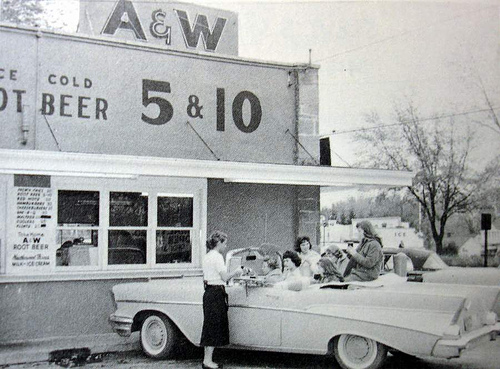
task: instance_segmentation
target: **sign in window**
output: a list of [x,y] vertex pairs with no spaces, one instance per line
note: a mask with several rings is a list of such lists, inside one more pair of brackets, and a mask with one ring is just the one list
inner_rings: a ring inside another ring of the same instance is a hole
[[192,250],[191,233],[193,226],[193,197],[188,195],[184,196],[168,195],[159,194],[157,198],[157,218],[156,245],[156,264],[175,263],[190,263],[192,260]]

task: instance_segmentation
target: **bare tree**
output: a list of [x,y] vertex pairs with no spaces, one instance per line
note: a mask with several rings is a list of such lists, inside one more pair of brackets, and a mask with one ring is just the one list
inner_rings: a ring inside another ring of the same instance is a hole
[[2,6],[1,13],[1,21],[30,26],[39,26],[43,23],[42,18],[44,10],[43,2],[39,0],[2,0],[0,3]]
[[460,213],[478,206],[484,189],[498,173],[498,160],[487,166],[485,170],[477,171],[472,169],[469,157],[473,135],[471,131],[459,132],[454,128],[453,119],[446,123],[438,119],[421,119],[411,100],[403,107],[395,107],[396,124],[383,126],[378,115],[373,113],[367,117],[367,121],[373,125],[373,129],[363,131],[358,137],[366,149],[364,163],[375,167],[400,170],[410,170],[416,173],[413,184],[407,189],[420,204],[425,217],[428,221],[437,252],[443,251],[443,239],[447,222],[453,214]]

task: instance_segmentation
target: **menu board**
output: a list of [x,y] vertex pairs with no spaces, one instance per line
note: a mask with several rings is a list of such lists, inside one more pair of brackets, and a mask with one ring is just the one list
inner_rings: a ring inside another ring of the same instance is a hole
[[51,188],[29,187],[16,187],[17,191],[16,196],[16,222],[15,233],[10,254],[8,266],[12,271],[26,271],[27,269],[31,271],[43,271],[49,269],[54,261],[53,253],[50,246],[54,244],[53,239],[53,230],[50,226],[53,220],[53,192]]

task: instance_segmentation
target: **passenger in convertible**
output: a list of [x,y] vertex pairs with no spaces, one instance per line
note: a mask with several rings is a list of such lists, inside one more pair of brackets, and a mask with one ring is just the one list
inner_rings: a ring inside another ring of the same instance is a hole
[[308,286],[310,282],[310,277],[304,277],[301,272],[299,268],[301,264],[301,259],[295,251],[286,251],[283,255],[283,261],[285,269],[283,274],[284,278],[283,281],[276,283],[274,287],[298,291],[299,291]]
[[264,282],[267,284],[273,284],[279,282],[283,280],[283,275],[279,265],[278,261],[274,258],[268,256],[263,259],[262,267]]
[[341,250],[339,246],[335,245],[330,245],[322,256],[330,259],[333,263],[339,272],[343,274],[349,262],[349,260],[346,254]]
[[312,245],[309,237],[303,236],[297,239],[294,246],[294,251],[297,253],[301,260],[300,268],[302,275],[306,277],[310,277],[317,273],[317,263],[321,256],[317,252],[312,249]]
[[377,279],[381,271],[384,257],[382,250],[382,243],[380,237],[377,235],[373,226],[369,221],[360,221],[356,226],[360,243],[356,250],[351,246],[346,249],[347,254],[350,259],[344,274],[344,278],[346,282],[351,281],[369,281]]
[[343,276],[333,263],[331,259],[324,257],[319,260],[317,264],[318,272],[314,277],[313,283],[318,283],[339,282],[343,282],[344,280]]
[[294,251],[286,251],[283,255],[284,270],[283,277],[284,280],[290,280],[300,278],[302,275],[300,270],[301,260],[298,254]]

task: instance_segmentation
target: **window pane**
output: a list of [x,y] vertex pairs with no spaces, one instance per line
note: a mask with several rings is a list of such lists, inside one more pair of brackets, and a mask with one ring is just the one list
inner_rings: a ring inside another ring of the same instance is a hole
[[143,193],[121,192],[110,192],[110,226],[147,226],[148,222],[148,195]]
[[158,226],[169,227],[193,227],[193,197],[158,197],[158,207],[157,211],[158,221]]
[[178,263],[191,262],[192,249],[190,235],[190,231],[186,230],[178,231],[168,231],[165,230],[156,232],[156,264],[165,263]]
[[56,252],[56,266],[98,266],[98,230],[69,229],[65,229],[57,231],[57,244],[60,245]]
[[108,265],[117,264],[145,264],[147,259],[146,256],[147,234],[147,230],[110,230],[108,233]]
[[76,225],[99,225],[99,192],[95,191],[72,191],[60,190],[58,193],[58,224],[61,225],[67,224]]

